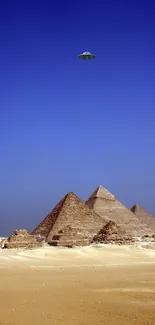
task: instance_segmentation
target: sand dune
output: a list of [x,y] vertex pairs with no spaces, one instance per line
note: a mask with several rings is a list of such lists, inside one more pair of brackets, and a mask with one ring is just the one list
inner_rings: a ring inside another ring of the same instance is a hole
[[124,247],[101,245],[70,249],[66,248],[49,247],[45,247],[33,250],[0,250],[0,291],[1,303],[0,324],[15,325],[47,325],[51,324],[76,325],[100,325],[104,324],[109,325],[151,325],[155,324],[155,250],[152,244],[140,244]]
[[44,247],[31,250],[19,250],[15,249],[7,250],[0,250],[0,267],[9,267],[10,264],[15,266],[19,268],[28,267],[42,267],[44,268],[48,266],[52,268],[57,267],[74,267],[111,266],[122,265],[139,264],[150,263],[155,262],[155,244],[149,244],[147,243],[143,244],[139,243],[131,246],[127,246],[107,245],[102,244],[89,246],[85,247],[80,247],[69,249],[70,248],[44,246]]

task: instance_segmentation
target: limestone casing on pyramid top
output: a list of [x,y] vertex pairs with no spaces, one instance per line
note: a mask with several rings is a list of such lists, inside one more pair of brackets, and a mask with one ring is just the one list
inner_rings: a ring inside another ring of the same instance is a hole
[[115,196],[106,189],[101,185],[99,186],[98,186],[96,190],[93,193],[88,199],[89,200],[97,199],[97,198],[113,201],[115,201]]

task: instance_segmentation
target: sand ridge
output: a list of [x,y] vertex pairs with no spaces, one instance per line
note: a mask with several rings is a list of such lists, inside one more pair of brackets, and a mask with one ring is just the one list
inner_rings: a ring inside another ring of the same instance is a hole
[[80,247],[69,249],[70,248],[44,246],[44,247],[39,248],[31,250],[18,249],[4,250],[0,250],[0,268],[4,267],[14,266],[19,268],[28,267],[42,268],[51,267],[51,268],[58,267],[87,267],[98,266],[102,267],[111,266],[138,264],[153,263],[155,262],[155,252],[154,247],[155,245],[145,243],[147,244],[138,244],[130,246],[105,245],[103,244],[95,245],[84,247]]
[[155,325],[155,252],[154,248],[147,248],[148,244],[134,246],[118,247],[119,246],[101,245],[71,249],[52,247],[45,247],[32,250],[0,250],[0,292],[1,302],[0,325],[47,325],[51,324],[76,325],[134,325]]

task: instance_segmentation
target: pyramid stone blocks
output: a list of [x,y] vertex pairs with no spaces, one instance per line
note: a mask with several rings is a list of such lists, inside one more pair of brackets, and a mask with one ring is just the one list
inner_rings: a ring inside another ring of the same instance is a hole
[[47,242],[51,245],[55,245],[68,246],[70,247],[75,246],[88,245],[92,239],[103,226],[109,221],[108,218],[101,217],[97,214],[78,198],[74,193],[70,192],[65,196],[47,216],[34,230],[32,233],[34,235],[39,235],[44,237]]
[[91,208],[99,215],[105,219],[105,218],[109,218],[111,220],[115,221],[116,224],[126,231],[126,233],[134,237],[139,237],[147,234],[151,235],[153,234],[153,230],[149,228],[150,227],[141,220],[131,211],[115,198],[116,197],[103,187],[99,186],[88,199],[85,203]]

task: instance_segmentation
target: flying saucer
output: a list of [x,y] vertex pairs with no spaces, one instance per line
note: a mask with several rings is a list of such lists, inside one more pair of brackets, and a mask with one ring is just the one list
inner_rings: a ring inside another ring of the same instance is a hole
[[78,54],[78,58],[85,60],[88,60],[96,58],[96,55],[90,53],[90,52],[87,51],[83,53],[79,55]]

